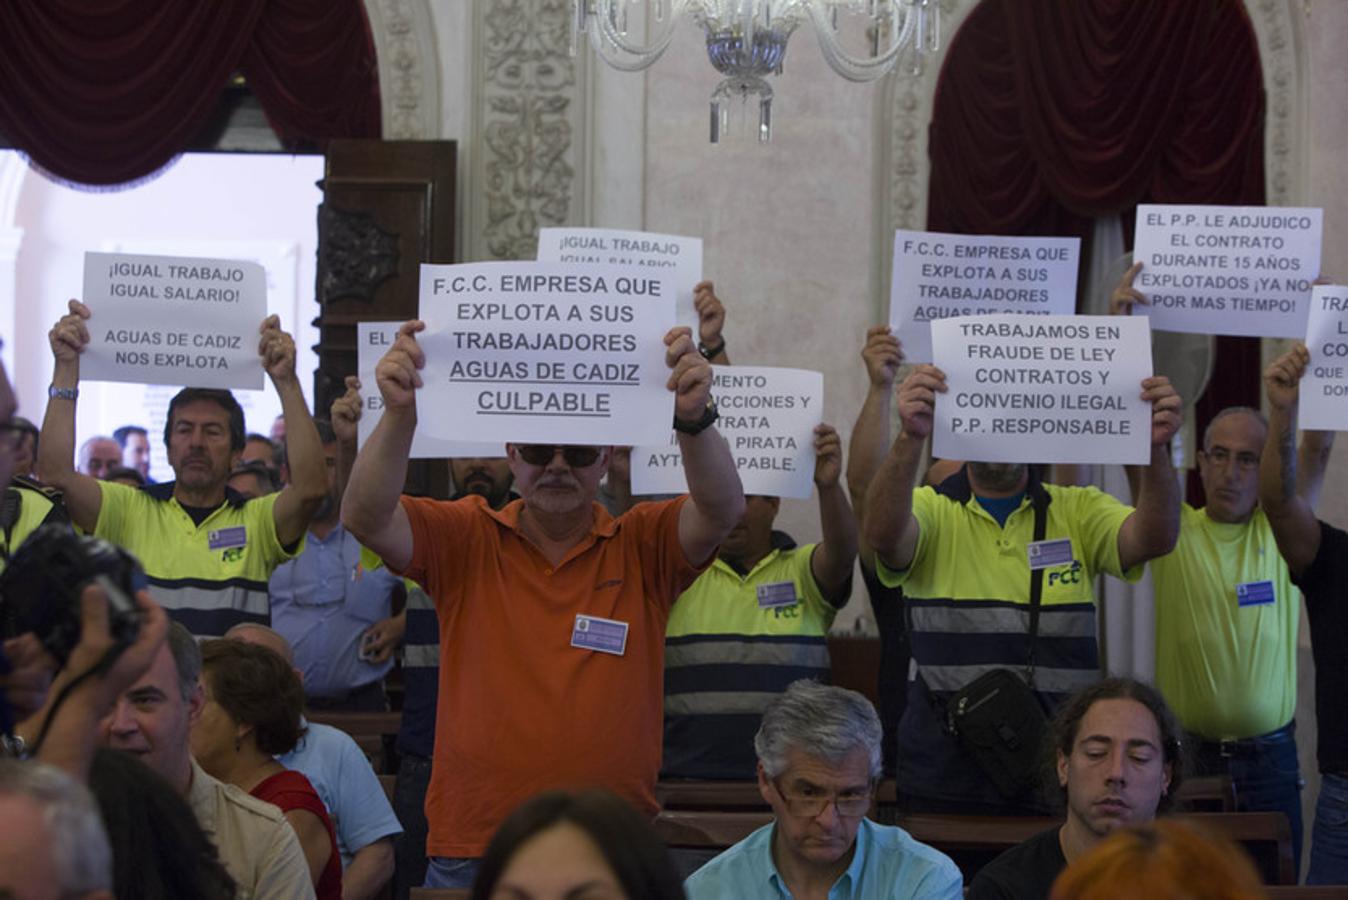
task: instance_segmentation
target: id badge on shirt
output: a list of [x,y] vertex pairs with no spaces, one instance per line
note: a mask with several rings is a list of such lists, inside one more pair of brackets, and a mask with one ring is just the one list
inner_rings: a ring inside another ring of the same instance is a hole
[[1239,607],[1270,605],[1274,604],[1276,597],[1275,587],[1271,580],[1239,583],[1235,588]]
[[795,605],[798,601],[795,584],[789,581],[757,585],[756,589],[757,601],[760,608],[767,609],[786,607]]
[[1036,541],[1028,544],[1027,551],[1029,567],[1032,571],[1072,564],[1074,558],[1071,538]]
[[577,614],[571,639],[571,646],[578,648],[620,656],[624,655],[629,626],[624,622],[581,614]]
[[245,546],[247,542],[246,526],[235,526],[231,527],[209,530],[208,535],[208,546],[210,550],[232,549]]

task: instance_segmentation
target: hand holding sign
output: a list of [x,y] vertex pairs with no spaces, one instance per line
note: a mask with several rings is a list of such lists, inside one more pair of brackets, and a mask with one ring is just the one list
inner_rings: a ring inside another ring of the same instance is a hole
[[915,438],[924,439],[932,433],[933,428],[936,394],[947,392],[946,375],[934,365],[922,364],[915,368],[899,387],[897,396],[898,410],[903,432]]
[[712,376],[712,366],[698,351],[692,340],[690,328],[677,327],[670,330],[663,339],[666,346],[666,363],[672,371],[667,384],[668,389],[675,392],[675,418],[688,423],[694,423],[701,419],[710,399]]
[[891,327],[886,325],[872,327],[868,329],[866,342],[861,353],[870,380],[873,387],[888,389],[892,386],[904,358],[899,339],[893,335]]
[[1109,298],[1109,315],[1131,315],[1135,304],[1149,305],[1149,301],[1144,294],[1133,287],[1134,280],[1143,267],[1143,263],[1139,261],[1134,263],[1124,274]]
[[1166,376],[1152,376],[1143,380],[1141,399],[1151,404],[1152,412],[1152,446],[1163,446],[1171,440],[1182,424],[1182,400]]
[[415,407],[415,391],[424,385],[419,370],[425,367],[425,356],[415,336],[426,328],[421,320],[412,320],[400,326],[394,345],[382,358],[376,368],[376,381],[383,399],[385,410],[406,411]]
[[91,336],[84,322],[90,318],[91,312],[87,306],[79,301],[73,299],[68,302],[68,313],[58,320],[49,333],[49,341],[55,358],[58,364],[77,364],[80,355],[88,345]]
[[273,314],[264,319],[259,328],[260,335],[258,352],[264,369],[274,382],[289,381],[295,379],[296,348],[292,336],[281,330],[279,316]]
[[842,466],[842,452],[841,439],[834,427],[822,423],[814,429],[815,439],[814,446],[816,457],[814,480],[816,487],[822,490],[837,485],[841,476]]
[[357,442],[358,424],[361,417],[362,401],[360,393],[361,384],[357,376],[346,376],[345,380],[346,392],[332,402],[329,415],[331,426],[339,443],[353,447]]
[[1271,410],[1285,412],[1295,409],[1298,399],[1300,382],[1310,362],[1310,355],[1305,345],[1299,343],[1290,350],[1275,360],[1265,369],[1264,376],[1265,389]]
[[705,280],[698,283],[694,289],[694,307],[698,318],[699,336],[700,343],[709,348],[715,348],[724,344],[723,333],[726,316],[725,307],[715,293],[713,281]]

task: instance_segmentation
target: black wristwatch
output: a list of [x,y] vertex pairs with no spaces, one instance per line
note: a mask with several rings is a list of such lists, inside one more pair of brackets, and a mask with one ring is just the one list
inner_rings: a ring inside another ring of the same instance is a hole
[[673,420],[673,427],[676,431],[690,435],[697,435],[716,422],[720,416],[714,401],[709,399],[700,418],[691,422],[680,419],[676,414]]
[[726,345],[724,337],[717,346],[710,347],[700,341],[697,346],[700,354],[709,361],[724,352]]

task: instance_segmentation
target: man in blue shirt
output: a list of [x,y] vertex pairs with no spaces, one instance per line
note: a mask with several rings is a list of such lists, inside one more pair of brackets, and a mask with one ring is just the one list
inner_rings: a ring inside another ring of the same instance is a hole
[[310,524],[305,548],[300,556],[275,568],[269,582],[273,626],[293,646],[297,668],[302,672],[308,705],[313,709],[375,711],[386,709],[383,680],[393,664],[388,655],[379,660],[370,654],[371,628],[390,615],[394,592],[401,590],[401,581],[381,566],[371,566],[368,552],[363,561],[361,544],[340,524],[339,517],[344,480],[340,475],[339,453],[354,459],[359,397],[354,395],[355,409],[351,411],[352,391],[332,404],[332,424],[316,421],[328,469],[329,491]]
[[[313,785],[326,807],[333,822],[343,869],[342,887],[344,900],[369,900],[379,895],[393,876],[395,859],[394,840],[403,831],[385,792],[364,753],[348,734],[331,726],[305,721],[305,732],[294,750],[277,758],[281,764],[304,774]],[[227,634],[227,638],[266,647],[279,655],[294,667],[293,650],[283,636],[268,627],[252,624],[234,626]]]
[[755,739],[760,793],[773,809],[775,822],[761,828],[695,872],[684,884],[689,900],[712,900],[716,898],[829,896],[830,900],[867,900],[871,898],[911,898],[917,900],[962,900],[963,882],[959,870],[947,856],[915,840],[900,828],[880,825],[866,818],[881,771],[881,723],[871,703],[857,692],[804,680],[793,683],[767,710]]

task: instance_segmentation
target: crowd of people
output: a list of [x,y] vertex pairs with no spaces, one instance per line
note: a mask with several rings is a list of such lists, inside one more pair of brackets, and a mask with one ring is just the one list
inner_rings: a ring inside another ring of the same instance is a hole
[[[10,485],[3,510],[4,592],[35,562],[29,535],[56,540],[71,559],[133,558],[123,583],[100,574],[68,587],[68,627],[39,616],[2,646],[0,802],[13,837],[0,843],[0,886],[21,897],[373,897],[418,886],[472,889],[474,897],[963,897],[966,879],[951,858],[876,815],[880,781],[895,780],[895,815],[1059,816],[1058,823],[982,867],[966,886],[970,898],[1166,896],[1167,885],[1200,884],[1225,897],[1261,896],[1257,877],[1239,849],[1164,815],[1187,775],[1228,775],[1239,809],[1285,814],[1299,859],[1303,833],[1295,732],[1296,645],[1303,592],[1315,655],[1321,789],[1307,880],[1348,884],[1348,724],[1329,710],[1346,665],[1329,646],[1345,629],[1345,532],[1314,517],[1333,434],[1311,433],[1296,447],[1298,386],[1310,356],[1298,345],[1264,372],[1268,416],[1241,406],[1213,416],[1196,457],[1207,504],[1185,505],[1170,453],[1184,404],[1164,376],[1135,386],[1151,410],[1150,463],[1130,469],[1131,505],[1039,465],[931,460],[927,446],[946,375],[930,364],[904,368],[903,347],[884,325],[869,329],[861,352],[868,389],[845,456],[838,429],[823,423],[813,433],[819,538],[802,542],[776,528],[779,498],[745,494],[712,396],[712,362],[727,366],[724,305],[706,281],[695,290],[699,325],[664,335],[675,431],[689,490],[673,498],[632,498],[626,448],[508,443],[503,458],[450,460],[456,494],[447,501],[403,494],[425,361],[420,322],[406,322],[375,371],[383,415],[358,449],[359,382],[315,420],[300,388],[293,340],[272,316],[260,324],[258,356],[283,409],[271,436],[247,432],[241,408],[228,391],[187,387],[170,401],[163,438],[173,482],[153,482],[149,433],[135,424],[76,443],[80,359],[96,314],[77,300],[50,331],[54,370],[41,430],[17,416],[9,383],[0,378],[0,478]],[[659,778],[755,782],[772,821],[712,859],[667,852],[653,830]],[[1095,594],[1100,575],[1135,581],[1149,565],[1156,589],[1156,684],[1102,676]],[[852,593],[857,563],[880,630],[879,704],[830,682],[828,631]],[[353,739],[305,714],[386,711],[393,658],[401,656],[401,713],[392,801]],[[1116,315],[1141,302],[1133,267],[1110,298]],[[1120,892],[1123,871],[1147,892]]]

